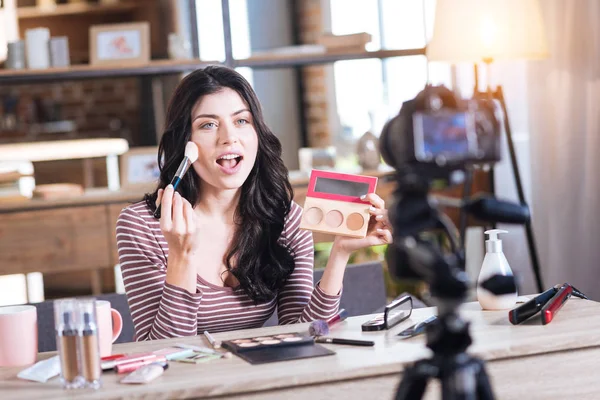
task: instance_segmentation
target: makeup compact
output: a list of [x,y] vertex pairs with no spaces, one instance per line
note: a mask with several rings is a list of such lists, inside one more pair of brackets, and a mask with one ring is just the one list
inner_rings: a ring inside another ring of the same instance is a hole
[[264,336],[231,340],[222,342],[222,347],[227,349],[241,358],[253,364],[258,364],[281,361],[322,356],[335,354],[336,353],[326,348],[315,343],[314,337],[299,333],[288,333],[269,336]]
[[368,201],[361,200],[361,196],[375,192],[377,181],[376,177],[346,174],[319,170],[312,170],[308,187],[300,228],[313,231],[343,236],[362,238],[366,236],[370,218],[369,209],[371,205]]
[[411,316],[413,307],[411,296],[404,296],[385,306],[384,312],[377,315],[370,320],[362,324],[362,331],[377,331],[390,329]]

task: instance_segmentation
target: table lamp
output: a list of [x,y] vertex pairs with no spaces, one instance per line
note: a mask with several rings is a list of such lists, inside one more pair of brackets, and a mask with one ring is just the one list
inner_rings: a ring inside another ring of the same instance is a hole
[[[515,152],[505,100],[501,86],[492,91],[489,76],[489,66],[494,60],[540,59],[548,56],[548,51],[540,4],[538,0],[437,0],[433,35],[427,46],[426,54],[429,61],[440,61],[452,63],[462,62],[485,63],[488,67],[487,95],[497,99],[501,105],[504,116],[504,126],[520,203],[526,205],[525,198]],[[535,242],[531,222],[525,225],[531,262],[539,292],[543,291]],[[477,80],[477,69],[476,69],[474,97],[480,95]]]

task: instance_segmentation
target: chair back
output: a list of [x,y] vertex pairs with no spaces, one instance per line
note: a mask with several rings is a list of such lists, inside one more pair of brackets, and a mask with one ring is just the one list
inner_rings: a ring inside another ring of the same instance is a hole
[[[383,267],[381,261],[375,261],[366,263],[347,265],[343,282],[343,291],[340,304],[340,308],[344,309],[348,312],[348,316],[355,316],[375,313],[385,307],[387,301]],[[273,326],[278,324],[277,311],[265,322],[264,326]],[[314,281],[315,285],[322,277],[324,270],[314,270]]]

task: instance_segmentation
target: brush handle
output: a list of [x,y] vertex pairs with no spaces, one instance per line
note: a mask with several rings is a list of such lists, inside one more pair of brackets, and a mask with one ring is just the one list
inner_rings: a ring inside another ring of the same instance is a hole
[[[182,179],[180,177],[176,176],[175,176],[171,182],[171,185],[173,185],[174,191],[176,190],[178,186]],[[161,204],[159,204],[155,211],[153,215],[156,219],[160,219],[161,215]]]
[[316,342],[320,343],[339,344],[345,345],[364,346],[374,346],[374,341],[359,340],[336,338],[321,337],[316,339]]
[[[169,184],[173,185],[174,190],[176,190],[183,177],[188,170],[192,163],[190,159],[185,155],[177,170],[173,178]],[[160,219],[161,215],[161,204],[159,204],[156,209],[153,215],[155,219]]]

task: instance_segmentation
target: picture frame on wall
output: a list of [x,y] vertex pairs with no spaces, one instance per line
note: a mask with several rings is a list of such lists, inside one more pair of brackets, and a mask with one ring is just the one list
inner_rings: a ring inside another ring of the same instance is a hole
[[147,64],[150,60],[150,26],[148,22],[136,22],[134,23],[129,23],[102,25],[95,25],[90,27],[90,65],[121,66]]
[[134,147],[120,157],[121,187],[126,190],[138,190],[149,191],[155,188],[158,183],[160,172],[158,164],[158,146],[150,146],[146,147]]

